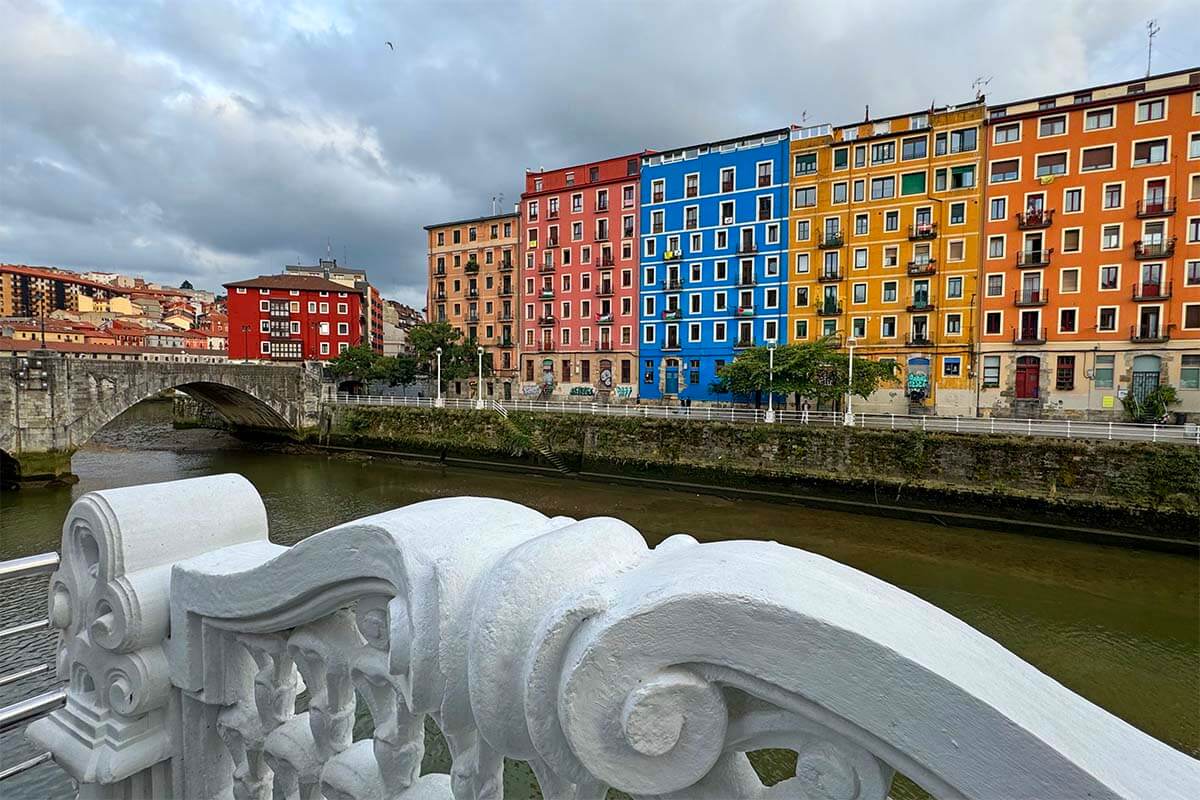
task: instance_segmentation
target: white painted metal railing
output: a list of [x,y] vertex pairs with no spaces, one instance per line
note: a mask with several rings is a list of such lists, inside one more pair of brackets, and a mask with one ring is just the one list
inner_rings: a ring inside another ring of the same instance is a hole
[[[854,413],[853,418],[855,427],[904,431],[951,432],[969,434],[994,434],[1075,439],[1096,439],[1147,442],[1167,442],[1200,445],[1200,424],[1174,425],[1044,419],[1016,419],[989,417],[936,416]],[[765,409],[709,405],[688,407],[642,404],[602,404],[571,401],[492,400],[485,410],[505,409],[509,411],[518,411],[672,419],[758,423],[768,424]],[[356,395],[342,394],[336,396],[330,401],[340,405],[435,407],[433,398]],[[839,412],[775,410],[775,424],[826,426],[843,426],[846,417]],[[475,400],[467,398],[443,398],[445,408],[476,409]]]
[[[91,798],[323,798],[335,800],[502,800],[504,759],[527,761],[546,797],[597,800],[611,787],[639,799],[693,800],[834,798],[884,800],[898,771],[941,799],[1062,798],[1189,800],[1200,796],[1200,763],[1092,704],[956,618],[889,584],[819,555],[765,541],[700,542],[679,533],[651,548],[636,529],[615,518],[556,518],[508,501],[469,497],[430,500],[346,523],[287,547],[270,543],[265,508],[253,487],[239,475],[216,476],[93,492],[75,502],[63,527],[63,564],[50,579],[51,621],[62,634],[57,670],[70,681],[66,706],[27,729]],[[796,774],[767,788],[745,754],[766,747],[796,752]],[[427,719],[440,729],[452,754],[451,774],[421,774]],[[356,713],[366,703],[373,735],[354,741]]]

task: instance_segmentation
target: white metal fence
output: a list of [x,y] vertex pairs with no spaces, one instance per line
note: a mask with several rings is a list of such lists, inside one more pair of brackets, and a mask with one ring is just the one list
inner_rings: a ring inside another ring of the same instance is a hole
[[[1176,425],[996,418],[920,416],[854,413],[853,426],[875,429],[910,430],[980,434],[997,434],[1076,439],[1098,439],[1152,442],[1170,442],[1200,445],[1200,424]],[[710,405],[690,407],[632,404],[603,404],[563,401],[508,400],[487,400],[482,410],[493,411],[499,410],[635,417],[758,423],[768,423],[768,412],[763,409]],[[815,411],[775,410],[773,424],[839,426],[847,424],[846,416],[839,412]],[[337,394],[332,402],[345,405],[435,407],[437,403],[434,398],[422,398]],[[465,398],[442,398],[442,405],[447,408],[478,409],[477,400]]]

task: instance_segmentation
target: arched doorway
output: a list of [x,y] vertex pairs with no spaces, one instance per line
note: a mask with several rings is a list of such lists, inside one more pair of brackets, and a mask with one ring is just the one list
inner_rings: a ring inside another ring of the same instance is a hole
[[1016,361],[1015,384],[1015,397],[1021,400],[1036,399],[1040,398],[1040,358],[1033,356],[1019,356]]

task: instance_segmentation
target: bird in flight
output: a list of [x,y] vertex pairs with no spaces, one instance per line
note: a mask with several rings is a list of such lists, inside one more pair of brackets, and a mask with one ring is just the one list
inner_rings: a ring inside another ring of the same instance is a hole
[[389,48],[390,49],[394,51],[394,46],[392,42],[388,41],[384,42]]

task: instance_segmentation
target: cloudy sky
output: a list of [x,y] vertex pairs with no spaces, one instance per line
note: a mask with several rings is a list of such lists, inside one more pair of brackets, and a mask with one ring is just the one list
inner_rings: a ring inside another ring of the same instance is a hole
[[424,224],[490,212],[495,194],[510,206],[521,190],[524,169],[557,166],[649,148],[665,148],[799,122],[847,122],[861,118],[866,103],[878,116],[969,99],[976,76],[992,76],[987,95],[997,101],[1134,77],[1145,72],[1145,20],[1158,18],[1154,71],[1193,67],[1200,57],[1195,0],[1016,0],[975,2],[762,0],[670,2],[624,0],[309,2],[0,0],[0,261],[125,271],[176,285],[185,278],[206,288],[319,258],[330,239],[335,256],[367,270],[386,295],[420,305],[424,294]]

